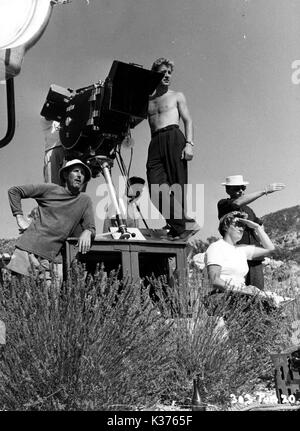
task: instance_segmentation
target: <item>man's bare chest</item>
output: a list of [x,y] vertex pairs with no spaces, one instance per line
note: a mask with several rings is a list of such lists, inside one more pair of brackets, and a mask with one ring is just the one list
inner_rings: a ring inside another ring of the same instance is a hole
[[170,111],[177,108],[176,98],[174,97],[168,97],[164,96],[166,97],[159,97],[149,101],[149,103],[148,110],[150,115],[157,114],[159,114]]

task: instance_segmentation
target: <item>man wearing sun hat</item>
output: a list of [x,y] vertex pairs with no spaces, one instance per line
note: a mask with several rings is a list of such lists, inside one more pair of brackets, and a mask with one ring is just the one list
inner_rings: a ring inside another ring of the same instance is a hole
[[[60,252],[66,239],[73,234],[79,225],[83,228],[78,241],[79,251],[85,253],[90,249],[91,241],[95,234],[95,223],[92,202],[89,196],[81,191],[84,186],[91,178],[91,172],[88,166],[78,159],[74,159],[66,162],[59,172],[60,177],[65,186],[49,183],[11,187],[8,191],[9,201],[13,216],[15,216],[19,231],[22,235],[17,239],[15,251],[7,268],[18,274],[29,275],[34,267],[36,274],[43,268],[48,269],[51,262],[57,264],[62,262]],[[37,216],[30,222],[23,214],[21,199],[34,198],[38,205]]]
[[[245,194],[246,186],[250,183],[244,180],[242,175],[231,175],[233,176],[228,176],[222,184],[225,188],[226,192],[229,196],[229,198],[220,200],[217,205],[219,219],[226,214],[233,211],[241,211],[247,213],[249,220],[262,225],[262,220],[258,218],[252,209],[247,205],[259,198],[280,190],[284,189],[285,185],[281,183],[273,183],[258,191]],[[262,260],[251,260],[253,261],[248,261],[249,271],[246,277],[246,285],[252,285],[264,290],[264,282],[262,264]],[[246,227],[242,238],[239,242],[239,244],[249,244],[259,246],[260,244],[256,236],[254,231]]]

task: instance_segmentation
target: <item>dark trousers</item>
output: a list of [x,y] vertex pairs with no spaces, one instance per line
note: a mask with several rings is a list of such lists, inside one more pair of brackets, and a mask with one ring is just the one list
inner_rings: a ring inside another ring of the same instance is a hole
[[263,266],[261,262],[262,261],[258,261],[252,260],[253,261],[248,261],[249,271],[246,277],[245,284],[247,285],[251,285],[255,286],[261,290],[264,290],[264,283]]
[[185,186],[187,183],[187,161],[181,159],[182,151],[186,145],[186,141],[184,136],[177,125],[170,125],[153,133],[148,151],[147,168],[147,177],[150,196],[153,203],[164,217],[173,230],[173,233],[180,234],[185,230]]

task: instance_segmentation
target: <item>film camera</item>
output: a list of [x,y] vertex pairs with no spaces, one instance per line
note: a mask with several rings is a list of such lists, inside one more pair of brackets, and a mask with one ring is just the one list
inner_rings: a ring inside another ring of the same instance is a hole
[[41,111],[41,115],[50,120],[57,120],[60,124],[60,139],[65,151],[67,159],[78,157],[89,164],[95,177],[98,173],[93,163],[94,156],[100,156],[113,159],[118,145],[130,134],[130,130],[147,117],[147,111],[149,95],[153,92],[161,80],[163,74],[145,69],[137,65],[114,60],[108,75],[105,80],[74,91],[69,89],[65,89],[56,85],[51,85],[44,105]]
[[127,231],[125,222],[121,217],[121,213],[111,179],[110,172],[118,148],[126,137],[130,136],[130,130],[147,117],[148,103],[149,97],[154,91],[163,77],[163,73],[156,72],[145,69],[138,65],[125,63],[114,60],[108,75],[105,80],[74,91],[54,85],[51,86],[41,112],[42,116],[50,120],[54,120],[60,123],[59,133],[61,142],[65,150],[65,159],[79,158],[89,166],[92,172],[92,176],[96,177],[102,173],[108,186],[111,198],[115,208],[121,238],[127,239],[130,235]]

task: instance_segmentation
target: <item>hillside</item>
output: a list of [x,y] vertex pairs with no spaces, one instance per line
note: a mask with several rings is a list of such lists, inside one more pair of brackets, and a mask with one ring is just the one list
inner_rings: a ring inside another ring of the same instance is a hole
[[275,257],[282,260],[293,260],[300,264],[300,205],[284,209],[266,215],[262,217],[266,231],[277,247]]

